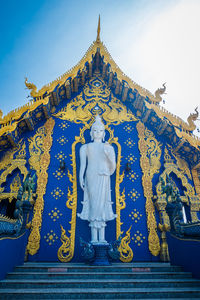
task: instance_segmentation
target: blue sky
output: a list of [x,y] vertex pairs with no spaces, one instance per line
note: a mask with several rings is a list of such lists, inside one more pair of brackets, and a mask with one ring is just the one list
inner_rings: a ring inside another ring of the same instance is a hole
[[198,87],[200,64],[199,54],[200,50],[200,21],[198,21],[200,13],[200,0],[149,0],[133,1],[127,0],[123,1],[113,0],[92,1],[44,0],[12,0],[7,2],[1,0],[0,21],[0,38],[1,42],[0,53],[0,107],[5,115],[11,110],[27,103],[28,92],[25,88],[24,81],[25,76],[39,88],[61,75],[76,64],[82,57],[95,38],[99,13],[101,17],[101,39],[105,44],[114,60],[127,75],[136,82],[153,93],[163,82],[167,82],[166,108],[186,120],[189,113],[194,111],[195,106],[200,105],[200,96],[198,99]]

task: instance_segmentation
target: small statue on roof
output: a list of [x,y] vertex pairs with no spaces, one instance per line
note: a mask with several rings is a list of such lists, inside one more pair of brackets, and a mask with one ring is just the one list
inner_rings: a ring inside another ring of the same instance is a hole
[[166,83],[164,83],[162,88],[158,88],[155,92],[155,96],[156,100],[160,103],[162,100],[161,94],[162,95],[167,93],[165,93],[166,89]]
[[28,82],[28,78],[26,76],[25,79],[25,84],[28,89],[32,91],[30,93],[33,98],[34,94],[37,90],[37,88],[35,84]]
[[196,126],[194,123],[198,118],[199,114],[198,109],[198,107],[195,108],[195,113],[191,113],[187,119],[189,126],[190,124],[191,130],[193,130],[197,127]]

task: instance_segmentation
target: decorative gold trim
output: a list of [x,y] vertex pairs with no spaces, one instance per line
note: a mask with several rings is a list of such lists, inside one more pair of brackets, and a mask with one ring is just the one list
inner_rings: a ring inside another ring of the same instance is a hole
[[68,238],[66,234],[66,230],[64,229],[62,225],[60,225],[61,227],[61,237],[60,239],[62,243],[61,247],[58,249],[57,253],[58,259],[62,262],[67,262],[71,260],[73,256],[71,250],[71,246],[70,248],[71,243],[70,238]]
[[169,226],[165,224],[159,224],[159,226],[158,227],[161,232],[161,244],[160,255],[161,261],[165,262],[169,262],[170,260],[168,249],[168,245],[166,236],[166,232],[170,230],[170,226]]
[[[16,168],[18,168],[24,176],[25,179],[28,172],[26,166],[25,168],[26,160],[24,159],[15,159],[11,162],[13,163],[8,167],[7,168],[1,175],[0,178],[0,182],[2,186],[2,183],[6,182],[6,180],[7,176],[13,172]],[[4,190],[4,188],[0,186],[0,192],[1,194]]]
[[[47,120],[44,126],[44,132],[42,136],[43,143],[42,148],[42,153],[37,149],[39,149],[38,145],[35,151],[35,155],[32,155],[29,162],[33,168],[35,168],[37,176],[37,192],[36,190],[37,198],[34,207],[34,213],[31,226],[32,229],[28,239],[28,243],[27,248],[28,253],[32,255],[36,254],[39,249],[40,245],[40,231],[42,224],[42,216],[44,205],[44,196],[46,192],[46,187],[48,179],[48,175],[47,171],[50,161],[50,151],[52,144],[52,136],[53,130],[55,123],[54,119],[51,118]],[[37,145],[38,132],[35,137],[32,141],[30,147],[31,148]]]
[[100,42],[100,14],[99,16],[98,22],[97,35],[96,42]]
[[[148,237],[149,249],[153,256],[157,256],[160,251],[160,243],[159,238],[157,232],[157,226],[155,216],[155,209],[152,200],[153,196],[152,187],[152,179],[154,174],[157,173],[160,167],[159,158],[158,155],[156,160],[148,158],[148,149],[150,141],[149,139],[145,140],[145,128],[144,123],[138,122],[136,126],[138,132],[139,140],[138,144],[141,156],[140,160],[140,164],[143,174],[142,179],[142,183],[144,191],[144,195],[146,199],[146,203],[145,205],[147,217],[147,226],[149,234]],[[159,149],[159,145],[157,145],[157,150]],[[155,137],[154,142],[156,143]],[[152,135],[150,138],[152,139]],[[153,160],[155,163],[154,165]]]
[[[9,175],[11,175],[14,170],[18,168],[22,175],[24,175],[24,180],[26,177],[28,172],[25,166],[26,164],[26,151],[25,142],[24,144],[22,140],[18,143],[17,148],[16,148],[5,153],[0,164],[0,169],[2,172],[0,176],[0,201],[4,199],[9,199],[9,202],[12,202],[13,198],[17,198],[18,189],[21,184],[21,181],[19,175],[16,176],[10,186],[10,192],[4,192],[4,187],[2,187],[2,183],[6,183],[7,177]],[[14,156],[15,154],[15,158],[14,160]]]
[[[148,109],[153,109],[159,117],[163,120],[166,118],[173,124],[175,130],[178,137],[186,139],[190,144],[199,150],[200,142],[200,138],[190,133],[196,128],[194,121],[192,121],[189,119],[188,123],[184,122],[181,118],[169,112],[164,108],[156,104],[152,103],[145,102],[145,106],[146,105]],[[182,128],[182,130],[181,131],[178,127]]]
[[[73,258],[74,252],[75,239],[76,221],[77,199],[77,187],[76,154],[75,150],[78,143],[85,143],[84,132],[91,127],[93,121],[93,117],[91,121],[88,125],[87,122],[84,127],[80,131],[80,135],[75,137],[75,140],[72,145],[72,151],[71,158],[73,171],[72,175],[68,169],[68,175],[69,179],[72,184],[72,192],[68,186],[68,199],[66,203],[67,208],[72,210],[71,220],[70,221],[71,227],[69,231],[70,237],[66,236],[66,231],[61,226],[61,240],[62,244],[58,251],[58,260],[68,262]],[[116,211],[117,215],[116,224],[116,233],[117,239],[122,233],[121,228],[120,211],[125,208],[125,191],[124,189],[121,195],[120,190],[120,184],[123,180],[124,176],[124,172],[120,175],[121,148],[117,138],[114,137],[114,130],[110,129],[107,124],[105,128],[110,134],[109,143],[113,143],[117,145],[118,149],[117,163],[116,170],[116,183],[115,187],[116,197]],[[63,257],[63,250],[65,254]]]
[[174,154],[173,151],[172,147],[169,146],[171,150],[171,154],[173,155],[176,160],[177,165],[179,169],[180,169],[183,174],[186,174],[189,179],[192,180],[191,172],[186,161],[180,158],[180,156]]
[[5,240],[6,239],[11,240],[15,240],[20,238],[27,232],[25,231],[24,233],[17,237],[4,237],[0,238],[0,240]]
[[[178,117],[170,113],[162,107],[158,105],[160,101],[159,97],[156,97],[151,93],[137,84],[124,74],[114,61],[105,46],[100,40],[99,34],[97,34],[97,40],[93,42],[79,63],[72,68],[57,79],[46,85],[41,89],[37,93],[37,88],[33,83],[29,83],[26,77],[25,82],[27,88],[31,90],[31,96],[37,99],[36,101],[32,101],[24,106],[11,112],[7,115],[2,118],[2,114],[0,114],[0,124],[5,124],[0,130],[0,136],[4,134],[15,130],[17,125],[18,121],[17,121],[26,110],[28,113],[32,111],[37,107],[42,104],[48,104],[49,98],[47,97],[43,99],[44,93],[49,93],[53,91],[56,86],[64,84],[69,77],[73,80],[77,75],[79,71],[81,72],[85,70],[85,66],[86,62],[91,63],[93,58],[99,48],[100,54],[104,57],[104,61],[106,64],[110,63],[110,72],[116,73],[118,78],[121,82],[125,82],[129,88],[136,89],[141,96],[147,97],[151,100],[151,104],[146,101],[146,105],[149,109],[153,109],[158,115],[162,119],[165,117],[172,122],[175,127],[181,126],[183,130],[181,131],[177,128],[175,128],[177,135],[186,139],[190,144],[198,149],[198,146],[200,146],[200,139],[186,132],[193,131],[195,127],[194,120],[194,115],[196,114],[191,114],[188,119],[188,124]],[[14,120],[15,122],[10,123]]]
[[[67,244],[62,240],[63,245],[59,249],[64,249],[64,244],[68,246],[65,250],[65,262],[69,261],[72,259],[74,251],[74,246],[76,222],[77,192],[76,160],[75,150],[77,143],[85,143],[84,134],[85,130],[89,130],[93,122],[94,116],[98,112],[106,123],[105,128],[110,134],[108,142],[111,144],[116,144],[118,151],[116,171],[116,183],[115,187],[116,199],[116,211],[117,215],[116,224],[116,233],[117,239],[122,233],[121,228],[120,211],[125,208],[125,189],[120,194],[120,183],[123,181],[124,173],[120,174],[121,146],[118,141],[118,138],[114,137],[114,131],[108,126],[113,125],[117,125],[125,121],[134,121],[136,120],[132,114],[128,112],[127,108],[114,97],[112,96],[111,101],[108,103],[110,95],[110,89],[106,87],[104,82],[100,78],[96,79],[102,83],[98,86],[93,85],[89,94],[89,85],[86,83],[83,93],[87,101],[84,100],[82,94],[78,96],[67,105],[68,106],[54,115],[54,116],[63,120],[68,120],[75,123],[81,123],[85,125],[80,131],[80,135],[75,137],[75,140],[72,145],[72,151],[71,158],[73,170],[72,175],[68,170],[68,175],[69,179],[72,184],[72,191],[68,187],[68,199],[66,204],[69,209],[72,209],[72,214],[70,222],[71,226],[69,232],[70,236],[65,235],[69,242]],[[101,112],[94,110],[96,104],[101,111]],[[61,259],[63,259],[61,250],[57,253],[59,253]],[[88,82],[92,85],[93,78]],[[63,232],[61,228],[61,234]]]
[[[164,166],[165,168],[164,172],[159,176],[162,177],[165,182],[166,180],[166,175],[170,175],[170,173],[174,173],[181,181],[182,184],[185,188],[184,192],[184,196],[181,196],[181,201],[186,203],[189,205],[190,203],[190,209],[192,222],[200,221],[197,215],[197,213],[200,208],[200,202],[199,197],[195,195],[195,191],[193,186],[189,183],[186,176],[184,175],[183,170],[179,170],[177,165],[172,159],[166,147],[165,150],[165,162]],[[169,219],[165,209],[167,203],[165,197],[162,193],[161,183],[160,180],[156,187],[156,191],[158,198],[156,202],[157,208],[158,206],[160,211],[161,209],[161,213],[160,217],[161,221],[162,222],[167,225],[169,225]]]
[[[183,173],[182,171],[179,171],[176,164],[172,162],[165,162],[164,166],[165,168],[164,172],[161,175],[161,176],[165,181],[166,175],[171,175],[169,174],[173,172],[180,180],[181,180],[182,184],[186,189],[184,192],[185,196],[189,198],[195,195],[195,192],[193,186],[190,184],[189,183],[186,177]],[[157,195],[160,196],[161,196],[162,191],[161,187],[161,183],[160,181],[156,187]],[[166,150],[165,148],[165,153],[167,153]]]
[[80,130],[80,135],[75,137],[75,140],[72,145],[72,152],[71,157],[72,165],[71,163],[72,169],[72,175],[68,169],[68,175],[69,179],[72,184],[72,192],[68,186],[68,193],[67,197],[68,197],[66,204],[67,208],[71,209],[72,210],[71,219],[69,223],[71,224],[71,227],[69,231],[70,235],[70,237],[66,236],[66,231],[61,224],[61,240],[62,244],[58,250],[57,255],[58,255],[58,259],[63,262],[67,262],[71,260],[72,259],[74,254],[75,238],[76,222],[77,200],[77,183],[76,158],[76,154],[75,150],[78,143],[85,143],[85,141],[84,134],[85,130],[90,128],[90,123],[88,126],[87,122],[84,127]]
[[1,119],[0,120],[0,125],[4,125],[0,128],[0,136],[1,136],[6,133],[7,135],[9,132],[13,132],[16,129],[17,125],[21,120],[20,119],[22,115],[26,112],[26,114],[24,117],[24,118],[29,116],[29,114],[42,104],[45,105],[47,104],[49,100],[47,96],[46,98],[38,100],[36,101],[38,102],[32,101],[29,102],[23,106],[11,111]]
[[132,226],[129,226],[131,227],[127,230],[124,238],[122,238],[121,243],[118,249],[118,250],[120,253],[120,259],[122,262],[126,262],[127,263],[132,261],[133,257],[133,252],[129,245],[130,243],[130,231]]
[[121,230],[121,225],[123,224],[121,221],[121,210],[125,208],[126,207],[125,198],[125,187],[122,192],[121,194],[120,191],[120,185],[124,178],[124,170],[122,174],[120,174],[121,153],[121,146],[118,141],[118,137],[114,137],[114,130],[113,130],[108,127],[109,125],[108,123],[105,127],[106,131],[107,129],[110,134],[110,137],[108,141],[110,144],[115,143],[118,149],[117,163],[116,166],[116,181],[115,186],[116,206],[116,212],[117,216],[116,221],[116,238],[117,240],[122,233],[123,233]]
[[200,199],[200,182],[197,169],[193,169],[191,170],[194,184],[196,192]]

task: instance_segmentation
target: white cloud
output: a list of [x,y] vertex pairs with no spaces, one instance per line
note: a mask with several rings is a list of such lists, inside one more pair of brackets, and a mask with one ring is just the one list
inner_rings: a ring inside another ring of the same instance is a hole
[[[120,57],[120,63],[123,67],[123,70],[134,80],[145,88],[149,89],[152,93],[165,82],[167,82],[167,94],[164,98],[166,101],[165,108],[169,111],[177,115],[186,120],[190,113],[194,112],[195,107],[199,106],[200,112],[200,98],[199,91],[200,69],[200,36],[199,32],[200,28],[200,1],[193,0],[189,1],[177,1],[175,5],[171,5],[159,13],[152,14],[148,21],[143,23],[141,28],[143,33],[141,36],[136,36],[129,45],[128,49],[125,56],[124,50]],[[200,121],[196,123],[200,128]],[[131,30],[135,32],[135,28]]]

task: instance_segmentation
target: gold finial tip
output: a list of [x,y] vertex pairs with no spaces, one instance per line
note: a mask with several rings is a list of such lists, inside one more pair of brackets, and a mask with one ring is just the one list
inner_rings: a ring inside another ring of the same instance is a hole
[[98,26],[97,31],[97,35],[96,42],[100,42],[100,15],[99,13]]

